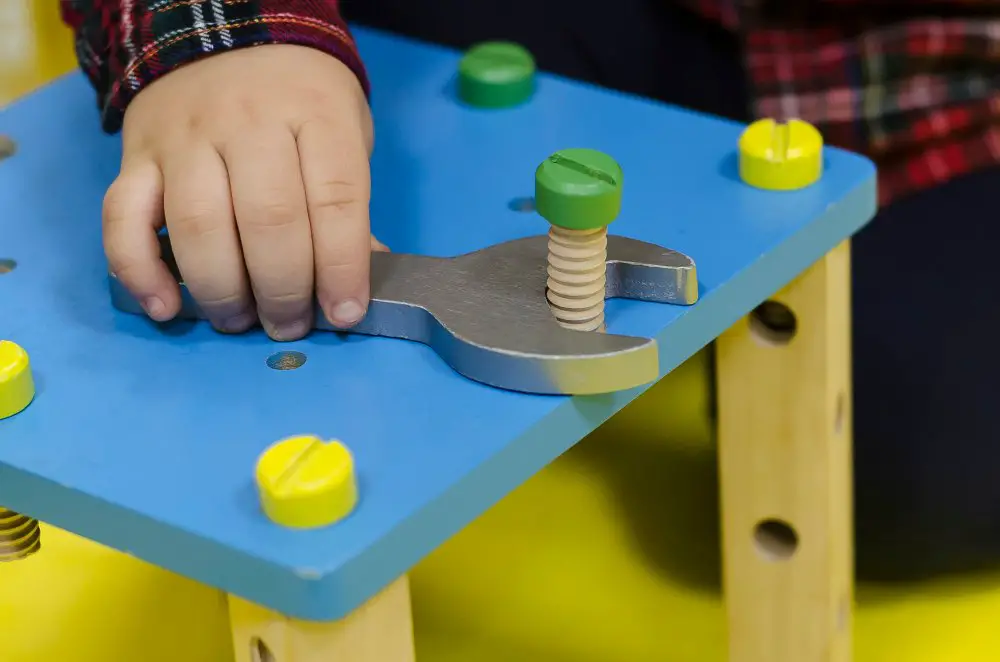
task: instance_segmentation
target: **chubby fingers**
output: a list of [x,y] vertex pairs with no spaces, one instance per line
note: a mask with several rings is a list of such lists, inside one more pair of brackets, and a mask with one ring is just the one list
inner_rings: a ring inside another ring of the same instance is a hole
[[370,193],[370,176],[368,150],[360,130],[346,131],[330,122],[318,119],[302,124],[296,136],[313,240],[316,294],[326,318],[336,327],[349,328],[361,320],[367,311],[370,292],[369,282],[371,250],[386,250],[370,233],[369,209]]
[[219,154],[211,144],[199,142],[171,152],[164,160],[163,167],[165,186],[164,209],[174,255],[189,292],[215,327],[221,331],[235,333],[243,331],[256,323],[253,301],[246,273],[230,195],[229,178],[226,166]]
[[223,155],[229,171],[231,192],[243,254],[260,321],[272,339],[286,341],[301,338],[311,329],[313,316],[313,244],[295,137],[286,126],[257,129],[226,146]]
[[123,163],[121,173],[108,190],[104,201],[102,218],[104,246],[110,269],[122,284],[141,304],[149,317],[157,321],[167,321],[176,315],[181,305],[179,288],[161,257],[157,233],[163,224],[163,176],[158,166],[152,160],[138,159]]

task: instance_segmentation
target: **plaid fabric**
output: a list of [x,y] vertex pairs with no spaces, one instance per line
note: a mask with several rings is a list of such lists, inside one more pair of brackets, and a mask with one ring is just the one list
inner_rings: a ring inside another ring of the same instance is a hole
[[880,168],[880,199],[883,204],[906,194],[1000,162],[1000,88],[994,68],[1000,59],[1000,0],[677,0],[704,16],[738,33],[742,40],[754,116],[782,119],[797,117],[817,125],[829,143],[869,155]]
[[147,84],[179,66],[210,54],[247,46],[270,43],[288,43],[315,47],[339,58],[355,72],[368,92],[368,81],[351,36],[340,14],[337,0],[60,0],[64,20],[75,31],[77,55],[81,66],[97,90],[105,130],[112,133],[120,128],[124,111],[131,99]]

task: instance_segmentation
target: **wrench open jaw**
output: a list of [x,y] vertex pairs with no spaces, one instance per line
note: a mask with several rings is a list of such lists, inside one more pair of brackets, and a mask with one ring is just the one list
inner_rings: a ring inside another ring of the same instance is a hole
[[[472,380],[503,389],[537,394],[574,395],[609,393],[654,382],[659,373],[657,345],[655,339],[565,329],[556,322],[546,299],[548,237],[543,235],[517,239],[451,258],[376,252],[371,255],[371,302],[366,317],[352,329],[340,330],[330,325],[318,307],[314,328],[410,340],[427,344],[457,372]],[[631,238],[608,236],[606,297],[691,306],[699,298],[695,262],[684,254]],[[181,285],[183,303],[179,318],[205,319],[184,285],[173,262],[168,237],[161,235],[162,254]],[[118,309],[132,314],[144,314],[140,305],[111,273],[109,280],[112,304]]]

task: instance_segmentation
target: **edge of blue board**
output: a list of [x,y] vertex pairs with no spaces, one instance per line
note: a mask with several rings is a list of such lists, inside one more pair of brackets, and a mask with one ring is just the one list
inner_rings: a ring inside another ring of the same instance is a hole
[[[520,475],[528,479],[647,389],[643,388],[602,396],[568,398],[550,414],[389,533],[352,560],[334,568],[298,568],[289,576],[288,568],[230,548],[189,531],[174,531],[172,536],[162,537],[162,525],[142,514],[80,492],[70,507],[64,498],[57,498],[60,488],[47,479],[0,464],[0,497],[5,505],[160,566],[298,618],[325,621],[341,618],[363,603],[511,491],[510,475]],[[875,167],[865,158],[830,148],[828,157],[865,173],[865,180],[818,218],[773,251],[763,253],[738,276],[705,294],[697,305],[697,315],[683,315],[655,337],[660,345],[660,374],[664,376],[728,328],[750,310],[867,223],[876,211]],[[368,30],[356,30],[362,52],[391,37]],[[595,94],[623,95],[593,87]],[[452,55],[452,50],[423,45]]]

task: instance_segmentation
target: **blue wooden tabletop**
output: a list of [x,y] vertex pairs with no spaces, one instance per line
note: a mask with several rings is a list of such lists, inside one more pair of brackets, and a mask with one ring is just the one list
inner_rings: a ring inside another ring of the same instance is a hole
[[[120,142],[100,134],[93,93],[80,75],[69,76],[0,112],[0,133],[15,138],[19,153],[0,165],[0,257],[17,260],[17,269],[0,276],[0,337],[22,344],[32,358],[39,393],[24,413],[0,422],[0,503],[171,570],[298,617],[328,621],[348,613],[631,401],[640,391],[584,398],[533,396],[495,390],[455,375],[428,347],[403,341],[323,333],[280,347],[259,331],[236,337],[218,335],[202,322],[162,326],[111,309],[99,229],[102,194],[117,172]],[[747,188],[737,177],[734,150],[741,126],[550,76],[542,76],[533,102],[514,110],[486,111],[462,107],[452,96],[458,53],[359,29],[359,42],[372,76],[377,133],[372,214],[375,233],[394,250],[448,256],[548,230],[537,214],[509,209],[511,199],[532,194],[534,169],[548,154],[566,147],[593,147],[615,156],[625,171],[624,204],[612,231],[681,250],[697,261],[702,299],[692,308],[621,301],[608,303],[609,331],[657,337],[663,374],[668,373],[869,220],[876,207],[874,167],[860,156],[828,149],[825,177],[799,193],[770,193]],[[361,497],[357,510],[339,525],[315,531],[286,530],[269,522],[259,509],[252,478],[257,455],[278,438],[306,433],[341,439],[356,455]],[[309,358],[298,370],[272,371],[265,360],[278,350],[298,350]]]

